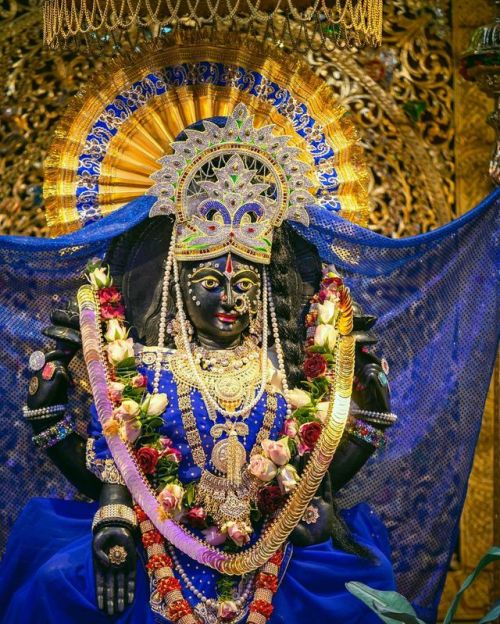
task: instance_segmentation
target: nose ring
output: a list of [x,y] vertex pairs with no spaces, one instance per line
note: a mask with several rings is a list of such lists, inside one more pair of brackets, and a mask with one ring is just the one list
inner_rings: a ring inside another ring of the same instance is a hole
[[235,301],[234,309],[237,312],[241,315],[245,314],[248,310],[249,308],[249,304],[248,299],[246,296],[242,295],[243,296],[238,296]]

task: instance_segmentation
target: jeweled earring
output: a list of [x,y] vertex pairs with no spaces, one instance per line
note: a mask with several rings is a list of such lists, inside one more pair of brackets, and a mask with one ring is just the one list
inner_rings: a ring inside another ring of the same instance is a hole
[[263,330],[262,307],[262,302],[259,297],[259,302],[255,311],[251,310],[250,315],[249,332],[250,336],[254,341],[257,345],[261,344],[263,338],[262,334]]
[[[166,333],[172,337],[175,344],[178,349],[181,348],[181,330],[180,323],[177,318],[175,318],[168,321],[166,329]],[[185,325],[189,342],[193,342],[192,341],[194,334],[194,330],[193,326],[190,321],[186,318],[184,323]]]

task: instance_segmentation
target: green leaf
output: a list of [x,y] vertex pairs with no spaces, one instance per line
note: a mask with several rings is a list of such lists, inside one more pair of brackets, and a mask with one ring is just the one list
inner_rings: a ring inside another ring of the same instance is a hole
[[318,345],[312,345],[309,347],[307,347],[307,352],[312,353],[317,353],[324,354],[328,353],[327,349],[325,347]]
[[426,624],[418,618],[412,606],[405,597],[393,591],[383,591],[374,589],[360,582],[348,582],[346,585],[347,590],[364,603],[378,615],[382,621],[388,624],[396,624],[400,622],[407,624]]
[[489,612],[488,614],[481,619],[478,623],[479,624],[488,624],[486,623],[497,621],[500,617],[500,602],[499,600]]
[[453,618],[460,602],[462,596],[465,591],[473,582],[482,570],[485,567],[491,562],[500,560],[500,547],[492,547],[481,559],[472,573],[468,576],[455,596],[442,624],[451,624]]
[[120,375],[124,375],[124,371],[134,369],[135,371],[135,357],[129,357],[124,360],[115,366]]

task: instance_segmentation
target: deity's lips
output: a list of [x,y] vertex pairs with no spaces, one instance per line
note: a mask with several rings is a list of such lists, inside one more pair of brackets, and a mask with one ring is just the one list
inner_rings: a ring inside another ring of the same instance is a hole
[[225,323],[233,323],[237,320],[239,316],[238,314],[222,313],[218,313],[214,316],[220,320]]

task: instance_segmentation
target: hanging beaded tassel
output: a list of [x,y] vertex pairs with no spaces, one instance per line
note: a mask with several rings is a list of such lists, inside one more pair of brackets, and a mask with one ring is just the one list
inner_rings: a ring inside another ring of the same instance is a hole
[[230,485],[240,485],[241,481],[241,465],[245,462],[244,449],[238,440],[238,436],[234,427],[229,433],[228,441],[227,464],[227,479]]

